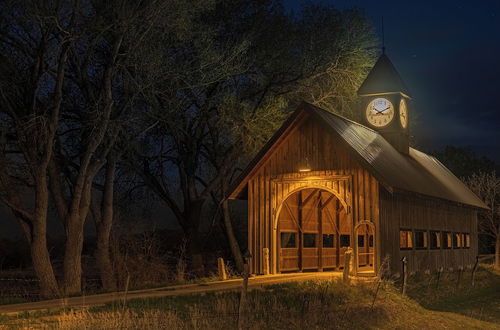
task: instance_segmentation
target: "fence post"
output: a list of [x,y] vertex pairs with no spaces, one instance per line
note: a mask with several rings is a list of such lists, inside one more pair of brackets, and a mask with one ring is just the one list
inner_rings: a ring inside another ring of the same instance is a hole
[[243,275],[242,288],[240,298],[238,316],[238,330],[246,329],[246,325],[247,303],[248,280],[249,276],[249,261],[252,256],[248,250],[247,250],[243,256],[244,258],[244,266]]
[[479,256],[476,256],[476,261],[472,270],[472,274],[471,283],[473,287],[475,284],[475,277],[479,262]]
[[401,259],[402,262],[403,274],[402,294],[402,295],[406,295],[407,285],[408,274],[407,267],[407,258],[406,256]]
[[263,248],[263,274],[265,275],[269,275],[270,271],[269,270],[269,248]]
[[221,279],[223,280],[227,280],[228,277],[227,274],[225,267],[224,259],[222,258],[218,258],[218,267],[219,277],[223,278]]
[[343,282],[348,284],[349,282],[350,266],[351,262],[352,250],[351,248],[347,248],[344,255],[344,265],[343,278]]

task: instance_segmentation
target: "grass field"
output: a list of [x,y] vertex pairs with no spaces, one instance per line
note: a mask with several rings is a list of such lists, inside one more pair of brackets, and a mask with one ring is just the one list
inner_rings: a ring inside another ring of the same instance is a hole
[[[269,286],[248,292],[248,311],[244,315],[244,326],[250,329],[463,329],[500,329],[500,274],[487,265],[478,270],[474,288],[471,284],[470,273],[449,273],[415,276],[409,279],[408,297],[403,297],[399,291],[399,282],[361,283],[349,287],[337,281],[290,283]],[[114,303],[85,310],[69,311],[53,314],[24,315],[0,319],[0,324],[7,328],[124,329],[236,329],[238,322],[239,292],[225,293],[182,296],[134,300],[124,303]]]

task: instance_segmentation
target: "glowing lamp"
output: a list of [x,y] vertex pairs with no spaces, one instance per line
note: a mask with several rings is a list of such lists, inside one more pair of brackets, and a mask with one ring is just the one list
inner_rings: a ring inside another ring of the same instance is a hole
[[301,172],[309,172],[311,171],[311,167],[309,163],[307,156],[305,159],[305,162],[300,166],[298,171]]

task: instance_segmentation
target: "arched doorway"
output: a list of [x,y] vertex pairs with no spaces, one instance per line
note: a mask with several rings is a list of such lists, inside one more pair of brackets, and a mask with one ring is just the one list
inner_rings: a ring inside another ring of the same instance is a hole
[[355,236],[357,239],[356,245],[357,269],[357,274],[367,274],[374,273],[374,266],[375,258],[374,260],[375,242],[375,228],[374,223],[366,220],[364,220],[356,225],[355,230]]
[[283,272],[324,270],[325,269],[338,269],[343,267],[345,250],[351,245],[351,234],[352,228],[344,207],[338,198],[332,193],[320,188],[306,188],[293,193],[283,201],[278,215],[277,230],[278,235],[277,240],[279,260],[278,265],[278,271]]

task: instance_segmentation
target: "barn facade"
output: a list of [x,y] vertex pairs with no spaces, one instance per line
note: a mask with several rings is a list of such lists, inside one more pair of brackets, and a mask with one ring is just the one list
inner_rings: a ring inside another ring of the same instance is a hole
[[487,206],[436,159],[409,146],[408,135],[409,93],[387,56],[382,55],[359,90],[360,97],[364,100],[360,124],[306,103],[301,104],[257,155],[238,179],[229,197],[233,199],[248,199],[248,248],[253,257],[249,263],[253,274],[307,271],[338,270],[343,268],[346,250],[352,251],[353,274],[378,275],[383,262],[394,273],[400,272],[401,257],[407,257],[409,272],[471,267],[477,254],[477,210]]

